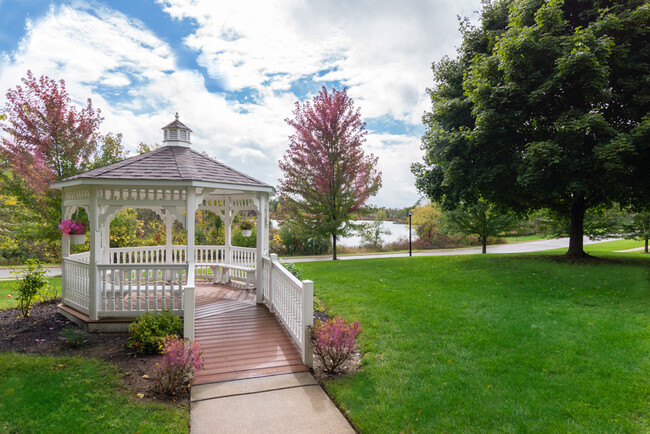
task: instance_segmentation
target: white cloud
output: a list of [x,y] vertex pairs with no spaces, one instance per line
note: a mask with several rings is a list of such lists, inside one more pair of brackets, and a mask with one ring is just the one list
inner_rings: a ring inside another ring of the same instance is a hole
[[321,71],[336,68],[319,79],[339,81],[350,88],[350,95],[357,100],[366,117],[390,116],[414,124],[419,123],[423,112],[428,106],[426,88],[431,85],[431,62],[445,55],[452,55],[460,39],[456,15],[469,16],[480,4],[479,0],[411,0],[397,3],[393,0],[326,0],[315,2],[288,0],[241,2],[215,2],[211,0],[157,0],[172,17],[179,19],[191,18],[198,23],[198,29],[185,40],[187,46],[199,52],[199,61],[213,77],[220,79],[231,89],[258,88],[268,85],[277,89],[287,89],[292,81],[305,77],[312,77]]
[[366,141],[368,153],[371,153],[378,157],[378,167],[382,174],[382,188],[376,197],[371,198],[370,202],[381,206],[402,207],[414,204],[419,197],[415,186],[415,180],[410,170],[410,164],[415,161],[421,160],[420,141],[419,137],[400,135],[369,133]]
[[[470,15],[480,0],[415,0],[397,3],[388,0],[358,1],[328,0],[307,3],[300,0],[283,0],[248,2],[214,2],[210,0],[158,0],[164,10],[175,19],[193,19],[197,27],[183,42],[196,52],[197,63],[229,90],[256,89],[254,101],[242,103],[226,99],[225,94],[208,92],[201,71],[180,68],[171,47],[143,23],[105,6],[82,2],[52,7],[46,16],[28,23],[26,33],[15,51],[0,55],[0,83],[6,88],[19,84],[27,69],[58,79],[64,78],[71,96],[81,105],[89,96],[105,117],[104,132],[122,132],[126,144],[133,150],[138,142],[161,143],[160,128],[171,120],[175,111],[193,131],[193,147],[274,186],[281,175],[277,163],[287,149],[290,130],[283,120],[291,115],[296,96],[289,90],[296,80],[316,78],[325,71],[330,71],[319,79],[337,81],[346,86],[365,118],[386,117],[417,125],[428,106],[425,90],[431,83],[431,62],[454,52],[453,47],[459,40],[455,15]],[[368,151],[378,155],[385,185],[372,203],[388,206],[406,206],[418,199],[409,165],[420,159],[419,136],[386,134],[371,132],[367,141]]]

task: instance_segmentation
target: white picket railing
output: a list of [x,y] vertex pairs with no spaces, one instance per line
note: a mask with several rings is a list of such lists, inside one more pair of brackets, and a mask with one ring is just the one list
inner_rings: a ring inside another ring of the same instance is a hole
[[[110,248],[109,253],[109,263],[114,264],[141,264],[164,263],[182,264],[187,262],[186,246],[175,245],[171,247],[171,258],[167,258],[166,246],[155,246]],[[246,266],[255,267],[256,263],[256,249],[244,247],[231,247],[230,258],[226,258],[226,253],[225,246],[218,245],[201,245],[195,247],[195,253],[194,257],[195,263],[225,263]],[[89,252],[85,252],[77,255],[70,255],[76,259],[88,261],[89,256]]]
[[277,259],[277,255],[272,254],[270,258],[263,258],[263,299],[272,313],[275,313],[302,353],[302,359],[304,364],[311,367],[313,363],[313,356],[311,344],[308,335],[308,329],[313,323],[313,282],[306,280],[301,282],[281,265]]
[[98,317],[136,316],[147,311],[154,312],[165,310],[169,310],[180,315],[184,313],[183,294],[183,286],[186,282],[186,264],[105,264],[97,266],[99,274],[99,296],[97,306]]
[[84,252],[73,254],[68,255],[69,258],[87,263],[89,262],[90,254],[89,250]]
[[109,249],[109,264],[145,264],[164,263],[166,262],[165,253],[165,246],[146,246],[144,247],[135,247],[113,248]]
[[87,260],[85,261],[69,257],[62,260],[62,297],[64,304],[68,305],[85,314],[89,314],[89,274],[90,266]]

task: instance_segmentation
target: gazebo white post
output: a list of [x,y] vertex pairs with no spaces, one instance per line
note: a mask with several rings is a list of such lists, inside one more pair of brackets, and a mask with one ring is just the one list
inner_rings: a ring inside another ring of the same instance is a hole
[[187,252],[186,256],[187,262],[187,282],[184,291],[184,337],[194,341],[195,303],[195,285],[194,280],[195,268],[195,214],[197,205],[196,200],[196,191],[195,187],[189,186],[186,192],[186,207],[185,226],[187,234],[187,241],[186,246]]
[[225,210],[223,219],[224,227],[224,256],[225,254],[224,262],[231,265],[232,261],[231,246],[232,248],[231,240],[233,215],[231,209],[231,201],[229,196],[225,197],[224,208]]
[[[62,242],[61,244],[62,248],[61,252],[62,256],[62,287],[61,293],[62,303],[65,304],[67,298],[66,287],[66,280],[67,274],[65,257],[67,259],[70,255],[70,236],[67,234],[62,234],[61,237]],[[67,219],[66,212],[66,208],[68,207],[62,205],[62,213],[63,219]]]
[[263,266],[264,240],[269,238],[267,231],[268,223],[266,220],[266,207],[268,203],[268,197],[264,194],[260,193],[257,195],[258,199],[258,205],[256,227],[256,302],[259,304],[263,303],[263,295],[264,291],[263,287],[264,279]]
[[168,208],[165,211],[165,217],[164,222],[166,226],[166,246],[165,250],[166,254],[165,255],[166,259],[165,262],[169,263],[173,263],[172,250],[172,232],[174,217]]
[[110,227],[111,219],[107,218],[101,228],[101,244],[102,248],[101,261],[104,264],[110,264]]
[[[66,258],[70,256],[70,236],[66,234],[62,234],[62,258]],[[72,214],[72,209],[70,209],[62,203],[62,219],[69,219],[68,214]],[[62,272],[65,273],[65,271]],[[63,193],[62,196],[63,198]]]
[[89,186],[89,205],[88,209],[90,249],[89,252],[89,289],[88,294],[89,298],[88,305],[90,320],[98,320],[98,313],[100,286],[101,285],[97,264],[101,257],[101,251],[100,247],[101,239],[101,234],[99,224],[99,211],[97,193],[95,186]]

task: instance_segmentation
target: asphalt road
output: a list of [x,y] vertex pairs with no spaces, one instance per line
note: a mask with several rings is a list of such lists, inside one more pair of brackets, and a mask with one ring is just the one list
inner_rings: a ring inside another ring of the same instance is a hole
[[[487,247],[487,254],[504,253],[524,253],[556,249],[561,248],[568,248],[569,242],[569,238],[561,238],[557,239],[552,239],[519,243],[494,245]],[[412,256],[433,256],[460,255],[481,254],[481,247],[471,247],[469,248],[434,250],[422,252],[414,252]],[[356,255],[342,255],[338,257],[341,260],[402,257],[408,256],[408,252],[404,253],[391,253]],[[302,262],[325,261],[331,260],[331,256],[316,256],[312,257],[293,257],[281,258],[285,262]],[[0,269],[0,279],[13,278],[13,269],[7,268],[5,269]],[[61,276],[61,267],[49,267],[47,270],[47,276]],[[611,241],[611,239],[593,241],[585,236],[584,241],[585,245],[597,243],[598,242]]]
[[[507,244],[492,245],[487,247],[487,254],[520,253],[524,253],[564,248],[568,248],[569,244],[569,238],[563,238]],[[482,254],[482,247],[469,247],[471,248],[449,249],[434,250],[421,252],[413,252],[413,256],[436,256],[461,255]],[[408,252],[402,253],[368,254],[364,255],[341,255],[337,257],[341,260],[404,257],[408,256]],[[293,257],[281,258],[285,262],[302,262],[325,261],[331,260],[331,256],[315,256],[311,257]],[[590,240],[588,237],[584,237],[584,245],[613,240],[609,239],[594,241]]]

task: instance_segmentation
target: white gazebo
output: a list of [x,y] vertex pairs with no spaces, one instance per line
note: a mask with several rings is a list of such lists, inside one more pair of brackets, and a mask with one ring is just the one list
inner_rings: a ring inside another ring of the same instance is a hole
[[[194,297],[195,279],[207,279],[224,282],[234,279],[257,289],[256,300],[261,304],[272,291],[269,276],[274,266],[268,255],[269,225],[268,201],[275,192],[273,187],[197,152],[190,147],[190,129],[178,120],[177,114],[176,119],[163,128],[163,146],[150,152],[57,181],[52,187],[62,190],[62,216],[69,220],[78,208],[85,208],[89,218],[89,251],[70,255],[70,238],[64,235],[62,241],[62,313],[90,323],[103,323],[103,330],[110,329],[109,323],[125,323],[148,311],[170,310],[185,317],[185,337],[194,338]],[[128,208],[145,208],[155,211],[166,225],[166,245],[144,247],[110,248],[110,223],[117,213]],[[225,227],[225,245],[213,246],[195,245],[195,214],[198,209],[212,211],[220,217]],[[231,246],[231,226],[237,213],[255,211],[257,218],[257,238],[256,249]],[[172,245],[172,224],[178,220],[187,230],[187,244]],[[273,301],[268,306],[274,310]]]

